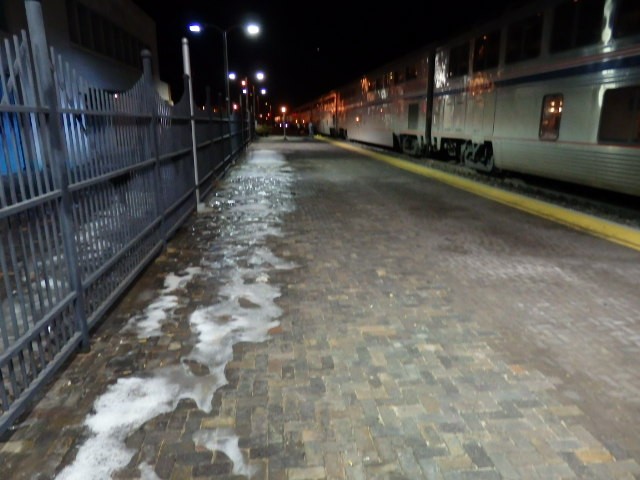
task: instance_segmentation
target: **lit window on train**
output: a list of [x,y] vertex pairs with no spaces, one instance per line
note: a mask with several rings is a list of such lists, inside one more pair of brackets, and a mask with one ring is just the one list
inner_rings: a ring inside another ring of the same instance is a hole
[[389,72],[384,75],[384,80],[383,78],[385,88],[387,88],[393,85],[394,83],[394,74],[393,72]]
[[552,95],[545,95],[543,99],[542,110],[539,133],[539,139],[544,140],[552,141],[558,139],[563,106],[563,94],[554,94]]
[[568,0],[555,8],[551,35],[550,50],[553,53],[595,44],[601,41],[604,18],[604,8],[605,0]]
[[507,33],[506,50],[506,56],[505,61],[507,64],[537,58],[540,54],[541,48],[543,17],[541,14],[537,14],[509,25]]
[[632,144],[640,144],[640,86],[634,86],[607,90],[604,95],[601,113],[598,140],[602,142]]
[[490,69],[497,68],[499,61],[500,31],[495,31],[488,34],[483,35],[475,39],[474,45],[473,64],[473,71],[478,72]]
[[613,33],[614,38],[618,38],[628,36],[640,34],[640,3],[636,0],[620,0],[617,4],[615,14]]
[[469,43],[465,43],[451,48],[449,57],[448,76],[451,77],[466,75],[469,73]]

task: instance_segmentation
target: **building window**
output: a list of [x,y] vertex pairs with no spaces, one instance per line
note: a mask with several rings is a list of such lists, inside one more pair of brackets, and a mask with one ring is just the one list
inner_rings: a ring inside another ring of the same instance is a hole
[[595,44],[601,42],[604,17],[604,0],[569,0],[555,8],[551,37],[550,49],[552,53]]
[[490,69],[497,68],[499,61],[500,33],[499,31],[495,31],[476,38],[474,44],[473,67],[473,72],[478,72]]
[[81,4],[75,0],[67,0],[67,14],[70,40],[76,44],[130,66],[141,69],[140,53],[144,46],[143,42],[135,36],[125,31],[116,25],[107,18]]
[[0,0],[0,30],[8,31],[8,27],[6,15],[6,4],[7,4],[6,0]]
[[542,110],[539,133],[539,139],[544,140],[553,141],[558,139],[563,106],[563,94],[554,94],[552,95],[545,95],[543,99]]
[[535,58],[540,55],[541,47],[542,30],[543,18],[541,14],[538,14],[519,21],[509,26],[507,31],[506,54],[505,62],[508,64]]
[[640,34],[640,3],[636,0],[621,0],[617,3],[613,31],[614,38],[619,38],[627,36],[636,35]]
[[640,86],[634,86],[608,90],[605,92],[601,113],[598,140],[602,142],[629,144],[640,144]]
[[450,77],[460,76],[469,74],[469,43],[465,43],[452,48],[450,50],[448,74]]

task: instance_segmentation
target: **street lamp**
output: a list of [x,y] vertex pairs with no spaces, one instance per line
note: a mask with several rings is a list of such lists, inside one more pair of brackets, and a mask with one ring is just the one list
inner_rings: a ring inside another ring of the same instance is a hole
[[[256,107],[257,104],[256,99],[256,95],[255,84],[252,85],[253,103],[254,128],[257,127],[257,115],[258,113]],[[262,82],[264,80],[265,76],[264,72],[258,71],[255,75],[256,79],[258,82]]]
[[[247,121],[249,121],[252,113],[254,121],[254,129],[257,125],[256,116],[257,115],[256,104],[256,82],[250,82],[249,77],[245,76],[240,80],[241,92],[241,98],[243,94],[245,98],[245,110]],[[254,76],[256,80],[262,82],[265,78],[265,74],[261,71],[257,71]],[[238,77],[235,72],[230,72],[228,76],[229,80],[236,80]]]
[[[230,115],[231,110],[230,105],[229,74],[227,36],[229,32],[238,27],[243,25],[234,25],[225,29],[223,29],[216,25],[211,23],[204,23],[200,24],[196,23],[189,25],[189,30],[194,33],[200,33],[205,28],[209,27],[213,28],[222,34],[223,38],[224,65],[225,75],[226,104],[227,108],[227,115]],[[252,23],[243,26],[246,32],[249,36],[254,36],[260,33],[260,27],[257,25]]]

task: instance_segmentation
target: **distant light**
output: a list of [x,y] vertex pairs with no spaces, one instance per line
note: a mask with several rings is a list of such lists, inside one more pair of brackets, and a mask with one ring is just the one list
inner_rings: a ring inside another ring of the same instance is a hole
[[228,77],[232,80],[236,80],[236,74],[234,72],[230,72]]
[[287,109],[286,108],[284,105],[282,108],[281,106],[281,112],[284,113],[285,113]]
[[256,35],[260,33],[260,28],[258,25],[254,24],[248,24],[246,28],[247,33],[250,35]]
[[256,74],[256,78],[259,82],[260,81],[264,80],[265,76],[266,75],[262,72],[257,72]]
[[201,25],[197,24],[193,24],[189,25],[189,30],[192,32],[196,33],[200,33],[202,30],[202,29]]
[[242,93],[246,95],[247,94],[247,90],[245,87],[242,91]]
[[267,90],[264,88],[261,89],[261,94],[264,95],[266,94]]
[[247,81],[243,79],[241,82],[242,87],[243,86],[246,86],[247,85]]

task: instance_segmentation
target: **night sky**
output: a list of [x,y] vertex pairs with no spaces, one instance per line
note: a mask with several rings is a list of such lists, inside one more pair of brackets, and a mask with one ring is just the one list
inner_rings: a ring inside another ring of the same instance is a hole
[[[156,0],[133,0],[156,21],[161,79],[170,84],[174,101],[178,101],[183,92],[181,38],[186,37],[189,41],[196,103],[204,104],[205,86],[210,86],[214,98],[224,98],[224,74],[222,34],[211,28],[198,35],[188,32],[187,25],[195,21],[212,23],[223,29],[229,29],[228,37],[229,70],[250,77],[258,70],[265,72],[264,86],[273,105],[299,106],[332,89],[357,78],[369,70],[435,41],[463,31],[504,11],[506,5],[520,2],[497,0],[468,5],[468,0],[459,1],[449,0],[435,7],[429,1],[359,2],[337,2],[210,0],[182,0],[171,2],[160,2]],[[262,31],[258,37],[248,38],[240,28],[234,28],[250,19],[260,24]],[[231,100],[238,97],[237,87],[231,84]]]

